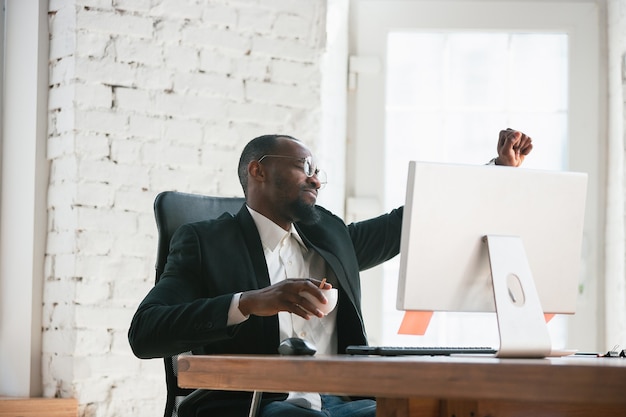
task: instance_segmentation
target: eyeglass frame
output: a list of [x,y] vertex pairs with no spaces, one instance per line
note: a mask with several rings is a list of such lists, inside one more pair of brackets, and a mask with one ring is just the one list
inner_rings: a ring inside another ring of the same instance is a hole
[[[306,176],[309,178],[316,176],[321,185],[320,189],[327,184],[326,175],[326,171],[319,169],[316,165],[312,173],[311,171],[314,166],[312,160],[312,156],[302,157],[283,155],[266,154],[260,157],[256,162],[260,163],[266,158],[274,157],[275,158],[285,158],[290,159],[297,160],[303,163],[302,169]],[[310,169],[306,170],[307,165]],[[321,177],[324,177],[323,181]]]

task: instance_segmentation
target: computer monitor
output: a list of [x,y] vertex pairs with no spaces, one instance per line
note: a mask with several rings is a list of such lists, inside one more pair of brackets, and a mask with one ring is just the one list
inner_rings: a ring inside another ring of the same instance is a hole
[[576,305],[586,197],[587,175],[583,173],[548,171],[508,167],[431,163],[412,161],[409,165],[405,208],[403,218],[397,301],[398,310],[466,312],[496,312],[500,337],[499,357],[543,357],[551,355],[551,344],[543,314],[554,313],[574,314]]

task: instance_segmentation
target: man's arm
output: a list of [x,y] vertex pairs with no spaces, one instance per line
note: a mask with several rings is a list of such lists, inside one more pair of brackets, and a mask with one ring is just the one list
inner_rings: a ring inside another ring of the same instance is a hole
[[136,356],[140,358],[164,357],[195,349],[212,342],[230,338],[232,331],[227,325],[228,313],[232,294],[214,295],[207,292],[207,285],[202,281],[209,278],[203,276],[198,238],[192,227],[185,225],[180,228],[172,238],[173,251],[168,258],[168,263],[159,283],[151,289],[139,306],[131,322],[128,335],[131,347]]

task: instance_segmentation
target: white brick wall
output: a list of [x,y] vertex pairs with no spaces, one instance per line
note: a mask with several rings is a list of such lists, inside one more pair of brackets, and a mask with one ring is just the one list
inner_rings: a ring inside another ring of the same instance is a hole
[[49,215],[44,297],[44,395],[74,396],[79,399],[81,416],[153,416],[162,414],[165,395],[162,360],[142,361],[132,355],[125,335],[135,307],[153,284],[156,235],[151,203],[158,192],[169,189],[209,194],[242,195],[235,172],[240,150],[249,139],[264,133],[284,132],[298,136],[315,149],[320,133],[320,60],[325,48],[326,0],[199,0],[51,0],[49,4],[50,54],[48,154],[51,164],[48,210]]

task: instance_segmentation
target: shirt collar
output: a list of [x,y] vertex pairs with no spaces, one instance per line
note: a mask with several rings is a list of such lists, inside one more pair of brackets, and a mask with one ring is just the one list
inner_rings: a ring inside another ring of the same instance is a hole
[[291,223],[291,230],[286,231],[269,219],[246,205],[249,212],[255,223],[261,239],[262,244],[268,249],[273,252],[279,243],[290,233],[300,245],[305,252],[307,250],[306,246],[296,230],[295,226]]

